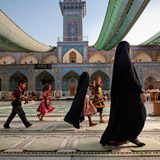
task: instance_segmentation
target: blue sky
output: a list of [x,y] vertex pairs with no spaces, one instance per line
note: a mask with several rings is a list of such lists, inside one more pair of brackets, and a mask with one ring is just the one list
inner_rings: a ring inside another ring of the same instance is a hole
[[[57,37],[63,37],[63,18],[60,9],[59,4],[59,0],[0,0],[0,9],[13,21],[24,31],[29,35],[38,41],[46,45],[50,45],[55,46],[57,45]],[[142,42],[146,40],[156,33],[160,31],[160,0],[150,0],[150,2],[136,23],[128,34],[124,39],[128,41],[132,45],[140,44]],[[93,45],[96,41],[99,35],[104,19],[108,4],[108,0],[86,0],[87,6],[87,14],[83,20],[83,36],[88,36],[89,41],[89,45]]]

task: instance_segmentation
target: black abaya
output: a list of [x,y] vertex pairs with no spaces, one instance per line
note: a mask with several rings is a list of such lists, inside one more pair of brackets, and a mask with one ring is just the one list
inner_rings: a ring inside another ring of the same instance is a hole
[[85,97],[86,95],[87,90],[89,83],[89,74],[87,72],[83,72],[80,76],[79,78],[77,90],[75,97],[72,103],[71,107],[69,111],[66,115],[64,119],[64,121],[65,121],[73,125],[74,127],[79,129],[80,127],[80,123],[83,119],[84,121],[84,117],[81,116],[83,110]]
[[124,41],[120,42],[116,50],[113,73],[112,81],[111,94],[111,103],[110,116],[107,128],[106,129],[101,138],[100,142],[103,146],[107,144],[111,141],[123,142],[128,140],[131,141],[135,140],[142,130],[146,119],[146,111],[144,106],[145,105],[141,103],[140,94],[143,93],[138,77],[136,73],[133,65],[130,60],[129,55],[130,46],[127,42]]

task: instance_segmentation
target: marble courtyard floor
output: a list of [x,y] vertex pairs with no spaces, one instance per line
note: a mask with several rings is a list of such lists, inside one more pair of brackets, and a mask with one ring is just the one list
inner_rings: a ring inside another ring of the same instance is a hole
[[[27,104],[23,106],[28,119],[34,125],[29,128],[25,128],[23,124],[17,115],[11,124],[11,129],[4,129],[3,125],[11,111],[11,107],[10,102],[0,102],[0,160],[16,159],[14,160],[24,159],[28,160],[33,159],[33,160],[38,158],[38,156],[40,160],[46,159],[73,160],[85,159],[83,160],[111,160],[125,159],[136,160],[148,160],[152,159],[156,160],[160,160],[160,116],[147,116],[147,120],[144,128],[142,132],[138,138],[147,144],[143,147],[137,147],[133,144],[129,143],[120,147],[108,146],[102,147],[99,143],[100,138],[107,125],[108,124],[99,124],[99,115],[97,114],[93,116],[93,121],[98,123],[97,126],[91,127],[88,126],[88,121],[87,116],[85,121],[82,124],[82,129],[76,129],[62,120],[69,109],[71,105],[72,101],[53,101],[53,105],[55,108],[55,110],[44,117],[46,121],[40,122],[37,118],[37,114],[36,110],[40,102],[32,103]],[[109,110],[110,102],[106,102],[107,107],[104,110],[104,119],[107,121],[109,117]],[[153,104],[149,103],[146,103],[147,113],[151,113],[153,110]]]

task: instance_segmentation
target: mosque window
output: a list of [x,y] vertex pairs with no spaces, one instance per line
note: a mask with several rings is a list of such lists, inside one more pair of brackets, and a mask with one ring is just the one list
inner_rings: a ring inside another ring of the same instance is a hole
[[75,52],[71,52],[70,55],[69,59],[70,57],[70,63],[75,63],[76,61],[76,53]]
[[30,61],[31,65],[33,62],[34,61]]
[[2,62],[5,64],[6,64],[6,61]]

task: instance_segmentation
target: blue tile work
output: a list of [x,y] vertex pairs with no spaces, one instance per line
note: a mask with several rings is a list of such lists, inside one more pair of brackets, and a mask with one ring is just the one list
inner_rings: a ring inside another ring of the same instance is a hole
[[56,90],[61,90],[61,74],[60,69],[57,69],[56,72]]
[[143,69],[141,67],[139,70],[139,74],[138,75],[142,88],[143,88]]
[[28,69],[22,69],[18,68],[20,69],[8,69],[8,76],[9,76],[13,73],[17,71],[19,71],[23,73],[27,76],[29,75],[28,71],[29,73]]
[[77,72],[79,75],[83,72],[83,69],[81,68],[62,68],[61,71],[61,76],[62,76],[66,73],[72,70],[73,71]]
[[[73,48],[76,49],[83,57],[83,47],[75,47]],[[66,52],[72,48],[74,47],[72,47],[63,47],[63,56],[64,56]]]

